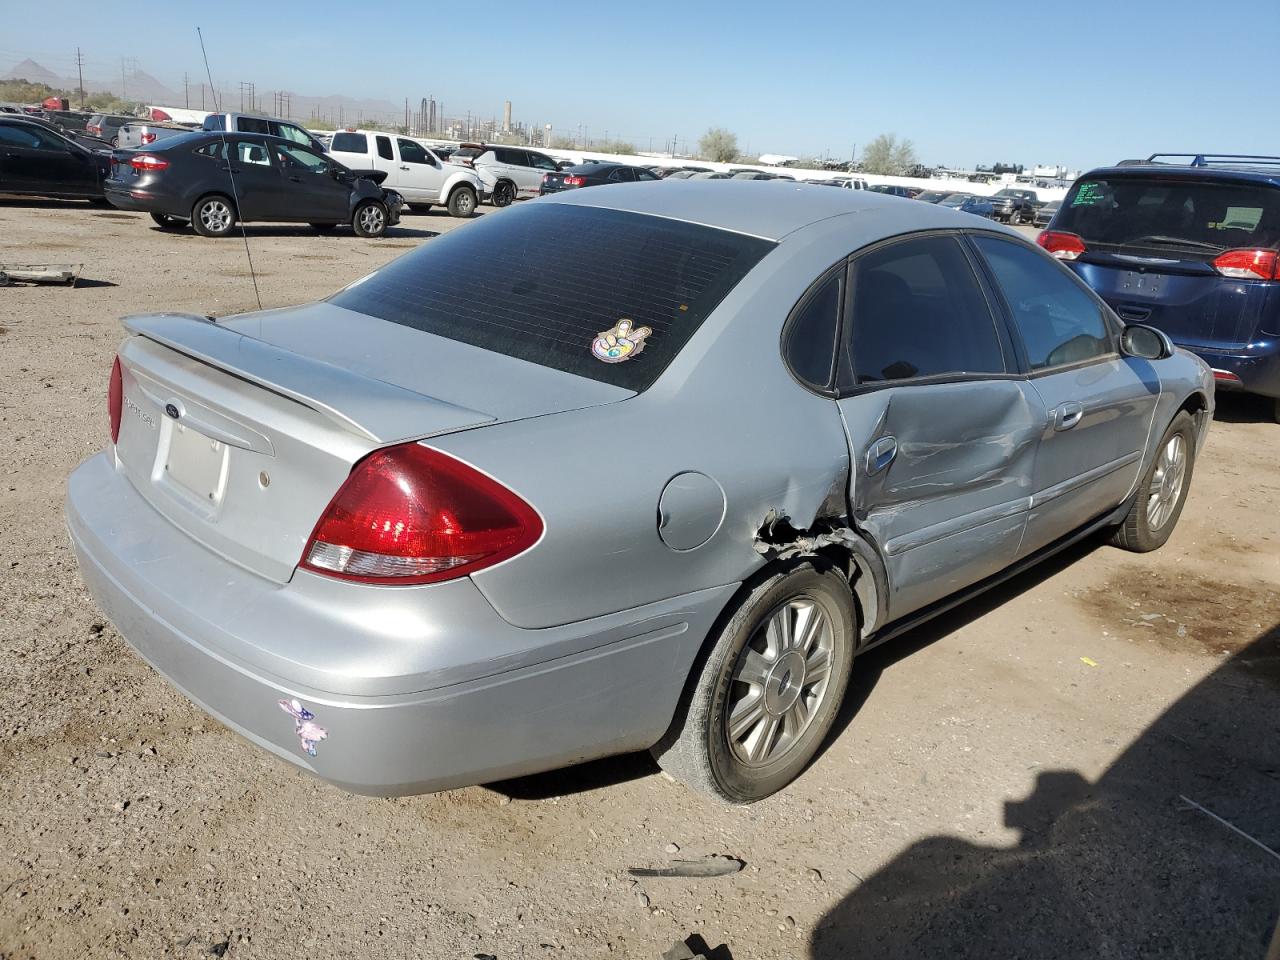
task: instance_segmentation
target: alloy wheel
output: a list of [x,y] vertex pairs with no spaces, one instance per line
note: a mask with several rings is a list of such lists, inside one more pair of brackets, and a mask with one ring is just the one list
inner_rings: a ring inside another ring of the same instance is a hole
[[229,228],[231,214],[228,206],[220,200],[212,200],[207,202],[202,206],[199,214],[202,223],[208,231],[215,233],[221,233]]
[[729,745],[735,757],[746,766],[758,767],[773,763],[785,755],[804,734],[819,711],[828,690],[831,673],[834,633],[828,617],[815,601],[801,595],[782,604],[769,615],[742,650],[732,678],[726,724]]
[[1181,496],[1186,474],[1187,457],[1184,437],[1176,432],[1164,445],[1159,454],[1148,492],[1147,513],[1148,527],[1153,531],[1159,530],[1167,523],[1174,512]]

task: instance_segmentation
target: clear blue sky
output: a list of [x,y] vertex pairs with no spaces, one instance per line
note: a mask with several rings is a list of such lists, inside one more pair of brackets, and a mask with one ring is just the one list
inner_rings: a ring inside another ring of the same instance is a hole
[[233,90],[240,79],[310,95],[342,94],[401,102],[434,93],[452,116],[470,110],[500,118],[503,100],[512,99],[516,120],[546,123],[571,136],[584,123],[593,137],[623,137],[643,149],[675,135],[691,142],[713,124],[731,129],[752,152],[823,153],[844,157],[883,131],[913,138],[922,161],[958,165],[999,161],[1057,163],[1085,167],[1160,150],[1280,153],[1276,62],[1280,59],[1280,17],[1275,9],[1163,0],[997,3],[918,0],[910,3],[722,2],[431,0],[427,2],[282,4],[228,0],[206,4],[139,1],[126,4],[42,2],[38,15],[6,20],[0,39],[0,73],[28,55],[59,73],[74,72],[74,47],[84,48],[88,77],[119,75],[121,57],[137,58],[139,67],[179,90],[184,70],[196,79],[203,71],[194,27],[203,27],[216,82]]

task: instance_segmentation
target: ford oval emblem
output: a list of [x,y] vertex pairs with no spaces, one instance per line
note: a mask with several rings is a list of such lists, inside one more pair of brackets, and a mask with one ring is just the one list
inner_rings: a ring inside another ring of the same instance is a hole
[[165,405],[165,411],[166,415],[175,420],[179,419],[181,414],[177,406],[171,402]]

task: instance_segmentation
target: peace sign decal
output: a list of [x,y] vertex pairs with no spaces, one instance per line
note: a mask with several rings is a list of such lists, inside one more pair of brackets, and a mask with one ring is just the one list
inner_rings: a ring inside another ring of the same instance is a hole
[[618,363],[631,358],[642,352],[646,338],[653,332],[649,326],[633,327],[633,321],[629,319],[621,319],[612,329],[598,333],[592,344],[592,352],[595,357],[605,363]]

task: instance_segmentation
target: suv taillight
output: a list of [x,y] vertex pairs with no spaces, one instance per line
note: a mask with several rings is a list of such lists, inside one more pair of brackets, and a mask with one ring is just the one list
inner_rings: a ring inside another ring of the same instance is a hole
[[535,510],[517,495],[483,473],[443,453],[415,442],[378,450],[358,463],[324,512],[307,544],[301,563],[302,568],[341,579],[378,584],[424,584],[463,577],[517,555],[535,544],[543,533],[543,522]]
[[1075,234],[1056,231],[1043,231],[1037,237],[1037,243],[1056,258],[1062,260],[1073,261],[1086,252],[1087,248],[1081,237]]
[[1275,250],[1251,249],[1233,249],[1220,254],[1212,263],[1213,267],[1224,276],[1237,279],[1260,280],[1280,280],[1280,257]]
[[110,375],[107,399],[111,440],[113,445],[117,443],[121,421],[122,407],[122,375],[120,362],[118,356],[114,360]]
[[586,177],[571,175],[564,177],[563,183],[567,186],[581,187],[586,185]]

